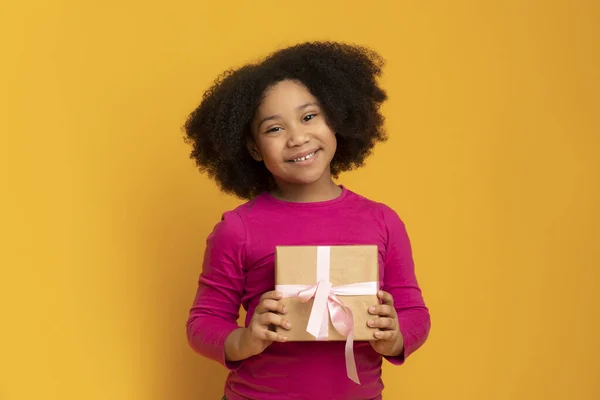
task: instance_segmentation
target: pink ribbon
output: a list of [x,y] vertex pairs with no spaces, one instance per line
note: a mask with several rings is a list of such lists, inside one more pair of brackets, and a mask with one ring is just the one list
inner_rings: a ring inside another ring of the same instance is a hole
[[335,330],[346,338],[345,351],[345,358],[347,374],[350,379],[360,385],[358,376],[353,347],[354,339],[354,319],[351,309],[337,296],[352,295],[367,295],[376,294],[378,289],[378,282],[363,282],[333,287],[329,279],[329,247],[319,246],[318,251],[317,272],[318,282],[312,285],[276,285],[276,290],[280,291],[284,297],[298,297],[300,301],[304,303],[314,299],[306,331],[318,340],[327,340],[329,326],[328,322],[330,317]]

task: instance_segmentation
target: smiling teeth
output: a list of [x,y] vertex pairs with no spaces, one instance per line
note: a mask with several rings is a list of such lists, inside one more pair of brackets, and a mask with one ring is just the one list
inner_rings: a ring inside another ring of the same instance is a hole
[[313,152],[309,154],[303,157],[302,157],[295,159],[291,160],[294,162],[299,162],[307,160],[311,158],[315,155],[316,152]]

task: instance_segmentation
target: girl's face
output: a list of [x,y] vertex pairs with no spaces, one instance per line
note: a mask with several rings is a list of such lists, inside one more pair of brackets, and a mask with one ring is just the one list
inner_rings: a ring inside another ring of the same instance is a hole
[[331,181],[330,164],[336,150],[336,137],[327,124],[325,116],[316,98],[301,84],[288,80],[280,82],[268,89],[252,123],[253,140],[249,140],[248,147],[253,157],[259,161],[263,161],[280,186],[287,184],[302,185],[311,184],[324,179]]

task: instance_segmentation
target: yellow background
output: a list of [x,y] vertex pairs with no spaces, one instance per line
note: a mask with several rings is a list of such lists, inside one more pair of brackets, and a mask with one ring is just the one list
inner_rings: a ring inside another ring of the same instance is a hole
[[386,399],[600,399],[599,202],[598,178],[600,65],[598,53],[600,9],[597,1],[409,1],[369,4],[363,1],[288,2],[254,1],[233,2],[109,0],[99,2],[39,1],[2,3],[1,18],[0,110],[1,156],[0,400],[42,399],[183,400],[220,398],[226,370],[193,354],[185,340],[185,322],[200,270],[205,237],[223,212],[240,202],[220,194],[213,184],[195,169],[179,129],[209,83],[220,71],[260,57],[274,48],[309,39],[334,39],[366,44],[381,52],[388,60],[383,82],[391,98],[384,108],[391,140],[378,148],[364,169],[343,175],[340,181],[359,193],[392,205],[406,221],[413,242],[419,278],[433,317],[430,341],[402,368],[385,367]]

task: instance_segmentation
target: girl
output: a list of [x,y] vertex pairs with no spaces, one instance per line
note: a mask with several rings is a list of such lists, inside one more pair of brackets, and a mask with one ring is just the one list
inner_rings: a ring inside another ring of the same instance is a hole
[[[225,387],[225,395],[228,400],[338,399],[349,400],[381,399],[383,384],[381,378],[382,358],[398,366],[423,344],[429,334],[430,320],[415,274],[409,239],[403,223],[395,212],[383,204],[365,198],[334,182],[339,173],[362,165],[376,143],[386,139],[380,105],[388,97],[376,81],[383,65],[382,59],[371,50],[346,44],[317,42],[300,44],[274,53],[259,64],[248,65],[222,75],[205,94],[201,103],[185,123],[186,139],[193,147],[191,155],[201,169],[214,179],[223,191],[247,200],[243,205],[225,213],[208,238],[202,273],[187,325],[188,342],[196,352],[225,366],[230,371]],[[286,342],[286,336],[274,332],[273,325],[289,329],[286,310],[279,301],[281,294],[274,291],[274,251],[276,245],[332,245],[377,244],[379,251],[381,304],[374,304],[369,310],[373,317],[368,324],[378,328],[371,341],[355,343],[354,350],[361,386],[346,377],[343,342]],[[236,322],[241,304],[247,312],[245,327],[239,327]]]

